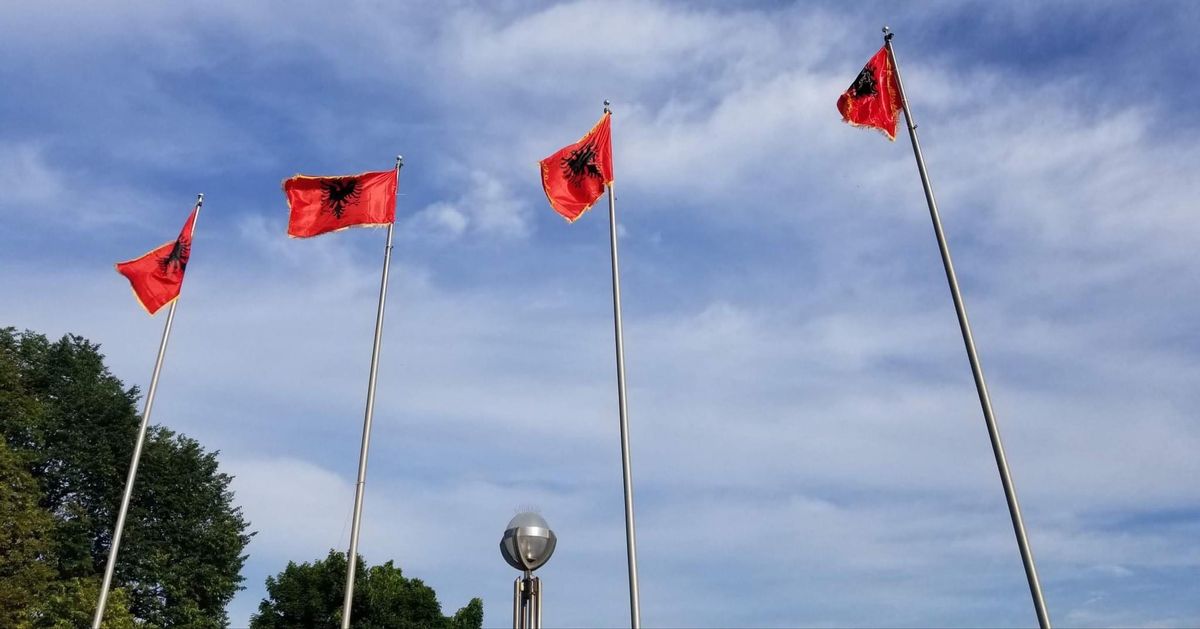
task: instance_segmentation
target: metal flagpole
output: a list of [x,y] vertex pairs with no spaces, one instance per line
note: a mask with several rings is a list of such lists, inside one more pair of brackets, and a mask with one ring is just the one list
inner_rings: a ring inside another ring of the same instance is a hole
[[[113,576],[117,557],[140,459],[156,392],[159,377],[172,325],[178,298],[170,305],[143,411],[142,419],[136,441],[121,503],[106,564],[97,605],[92,624],[92,629],[100,629],[106,607],[109,590]],[[198,194],[195,208],[197,221],[203,201],[203,194]],[[196,221],[192,222],[192,234],[194,234]]]
[[[388,225],[382,274],[371,362],[363,431],[358,468],[350,545],[347,557],[347,570],[341,627],[346,629],[350,627],[358,542],[361,519],[370,434],[373,415],[379,357],[391,255],[393,244],[394,221]],[[399,173],[403,163],[403,157],[398,155],[396,160],[397,182],[397,189],[399,185]]]
[[[624,500],[631,615],[631,629],[640,629],[640,607],[637,571],[636,538],[634,516],[632,476],[630,459],[622,325],[617,240],[617,225],[615,215],[615,193],[611,181],[608,186],[610,241],[613,294],[615,341],[622,462],[623,472]],[[610,103],[606,99],[604,112],[611,114]]]
[[925,194],[960,327],[996,461],[1039,624],[1042,629],[1050,629],[1051,625],[1024,525],[1014,485],[1010,473],[980,362],[974,342],[950,253],[916,133],[917,126],[913,121],[892,45],[893,34],[886,25],[883,29],[885,44],[893,66],[908,130]]

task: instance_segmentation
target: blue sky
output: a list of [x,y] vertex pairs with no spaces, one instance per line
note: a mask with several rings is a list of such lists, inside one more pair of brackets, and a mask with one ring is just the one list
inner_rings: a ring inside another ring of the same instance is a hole
[[1196,217],[1198,5],[1187,3],[995,3],[857,4],[593,2],[404,3],[212,2],[197,4],[122,2],[9,4],[0,18],[0,324],[100,341],[118,377],[145,386],[161,328],[140,310],[111,266],[173,237],[198,191],[207,195],[153,419],[218,449],[254,531],[244,590],[229,608],[235,626],[245,624],[262,596],[265,576],[346,545],[384,232],[360,229],[302,242],[285,238],[284,177],[384,169],[405,154],[361,551],[373,564],[391,559],[435,588],[448,611],[482,595],[489,626],[506,623],[513,574],[496,547],[505,523],[521,505],[537,506],[561,539],[544,573],[548,625],[619,626],[628,619],[606,226],[603,208],[568,226],[544,204],[535,161],[583,134],[612,99],[643,616],[646,626],[1029,626],[1035,620],[908,143],[842,125],[834,101],[880,44],[879,26],[890,23],[1001,426],[1052,617],[1059,626],[1180,626],[1200,624],[1200,430],[1199,221]]

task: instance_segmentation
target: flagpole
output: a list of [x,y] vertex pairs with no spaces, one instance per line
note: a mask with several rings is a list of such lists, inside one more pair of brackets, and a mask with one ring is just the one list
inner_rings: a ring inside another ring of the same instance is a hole
[[[609,181],[608,187],[610,239],[616,361],[622,462],[628,573],[630,595],[631,629],[640,629],[640,609],[634,516],[632,475],[631,471],[624,356],[617,240],[617,225],[615,215],[615,195],[613,183]],[[610,103],[606,99],[604,113],[611,114]]]
[[1051,625],[1016,494],[978,355],[946,239],[916,132],[917,125],[913,121],[892,44],[893,34],[886,25],[883,29],[885,44],[893,67],[909,134],[947,278],[981,406],[1001,480],[1039,624],[1042,629],[1050,629]]
[[[92,629],[100,629],[106,608],[109,591],[113,575],[139,463],[150,418],[162,365],[170,334],[178,300],[178,296],[170,305],[147,396],[129,470],[108,556],[95,613],[92,624]],[[197,221],[203,201],[203,193],[197,195],[195,209]],[[194,234],[196,221],[192,221],[192,234]]]
[[[350,625],[356,567],[356,561],[364,493],[370,435],[373,416],[378,367],[391,255],[393,244],[394,221],[388,225],[373,345],[362,439],[361,443],[355,497],[350,545],[347,557],[347,571],[341,623],[342,629],[349,629]],[[397,189],[399,185],[399,172],[403,165],[403,156],[396,156]]]

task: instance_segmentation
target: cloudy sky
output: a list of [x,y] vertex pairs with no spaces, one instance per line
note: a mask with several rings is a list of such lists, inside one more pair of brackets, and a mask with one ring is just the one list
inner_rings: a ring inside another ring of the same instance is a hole
[[989,382],[1052,618],[1061,626],[1176,626],[1200,624],[1200,390],[1197,54],[1198,5],[1189,3],[827,4],[620,1],[448,3],[221,1],[191,5],[145,1],[6,3],[0,23],[0,323],[50,334],[79,333],[102,345],[114,372],[129,384],[147,384],[164,316],[147,318],[111,266],[174,237],[198,191],[206,196],[153,419],[217,449],[254,531],[243,591],[229,607],[234,626],[244,626],[264,593],[264,577],[347,544],[384,232],[359,229],[301,242],[285,238],[284,177],[387,169],[405,154],[361,550],[371,564],[391,559],[436,589],[447,612],[481,595],[489,626],[507,624],[513,576],[496,549],[506,521],[522,506],[536,506],[560,536],[557,554],[544,570],[547,625],[621,626],[628,610],[606,215],[603,206],[570,226],[545,206],[535,161],[581,136],[612,100],[643,622],[648,626],[1024,626],[1036,621],[909,146],[842,124],[833,103],[881,43],[879,28],[890,23]]

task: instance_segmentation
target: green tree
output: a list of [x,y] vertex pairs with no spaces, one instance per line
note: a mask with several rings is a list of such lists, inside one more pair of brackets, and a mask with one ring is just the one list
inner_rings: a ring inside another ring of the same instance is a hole
[[481,629],[483,624],[483,606],[481,598],[474,598],[464,607],[459,609],[456,613],[449,621],[448,625],[449,629]]
[[[100,578],[58,580],[54,562],[51,539],[55,521],[53,517],[38,505],[40,495],[38,485],[21,460],[4,442],[0,439],[0,627],[13,627],[17,629],[70,629],[90,624],[98,594]],[[111,593],[104,626],[108,629],[134,629],[134,620],[128,610],[126,590],[118,588]]]
[[[367,568],[360,555],[357,560],[351,627],[359,629],[481,629],[483,619],[482,600],[475,598],[452,617],[444,617],[434,591],[418,579],[404,577],[401,570],[391,562]],[[296,627],[319,629],[340,627],[347,564],[343,553],[331,549],[326,559],[300,565],[290,561],[282,572],[266,581],[267,597],[261,601],[258,612],[251,618],[250,629],[290,629]]]
[[[43,593],[43,597],[29,610],[28,619],[16,624],[16,629],[73,629],[90,626],[98,599],[101,577],[89,579],[75,579],[51,582]],[[134,629],[138,626],[128,608],[128,598],[126,589],[118,588],[111,591],[108,598],[103,625],[104,629]]]
[[53,518],[38,506],[39,493],[36,481],[24,468],[19,457],[0,441],[0,626],[11,627],[28,618],[28,611],[43,595],[55,575],[50,556],[50,537],[53,526]]
[[[41,335],[0,328],[0,428],[5,442],[37,485],[37,506],[53,520],[46,538],[45,563],[53,570],[59,603],[81,597],[88,586],[96,590],[103,571],[140,420],[137,408],[138,389],[126,387],[105,368],[99,347],[78,336],[67,336],[53,343]],[[196,441],[153,425],[147,436],[114,578],[114,588],[124,589],[130,611],[143,627],[221,627],[228,624],[224,608],[240,588],[243,551],[251,536],[239,509],[232,504],[229,476],[219,472],[215,453],[206,452]]]

